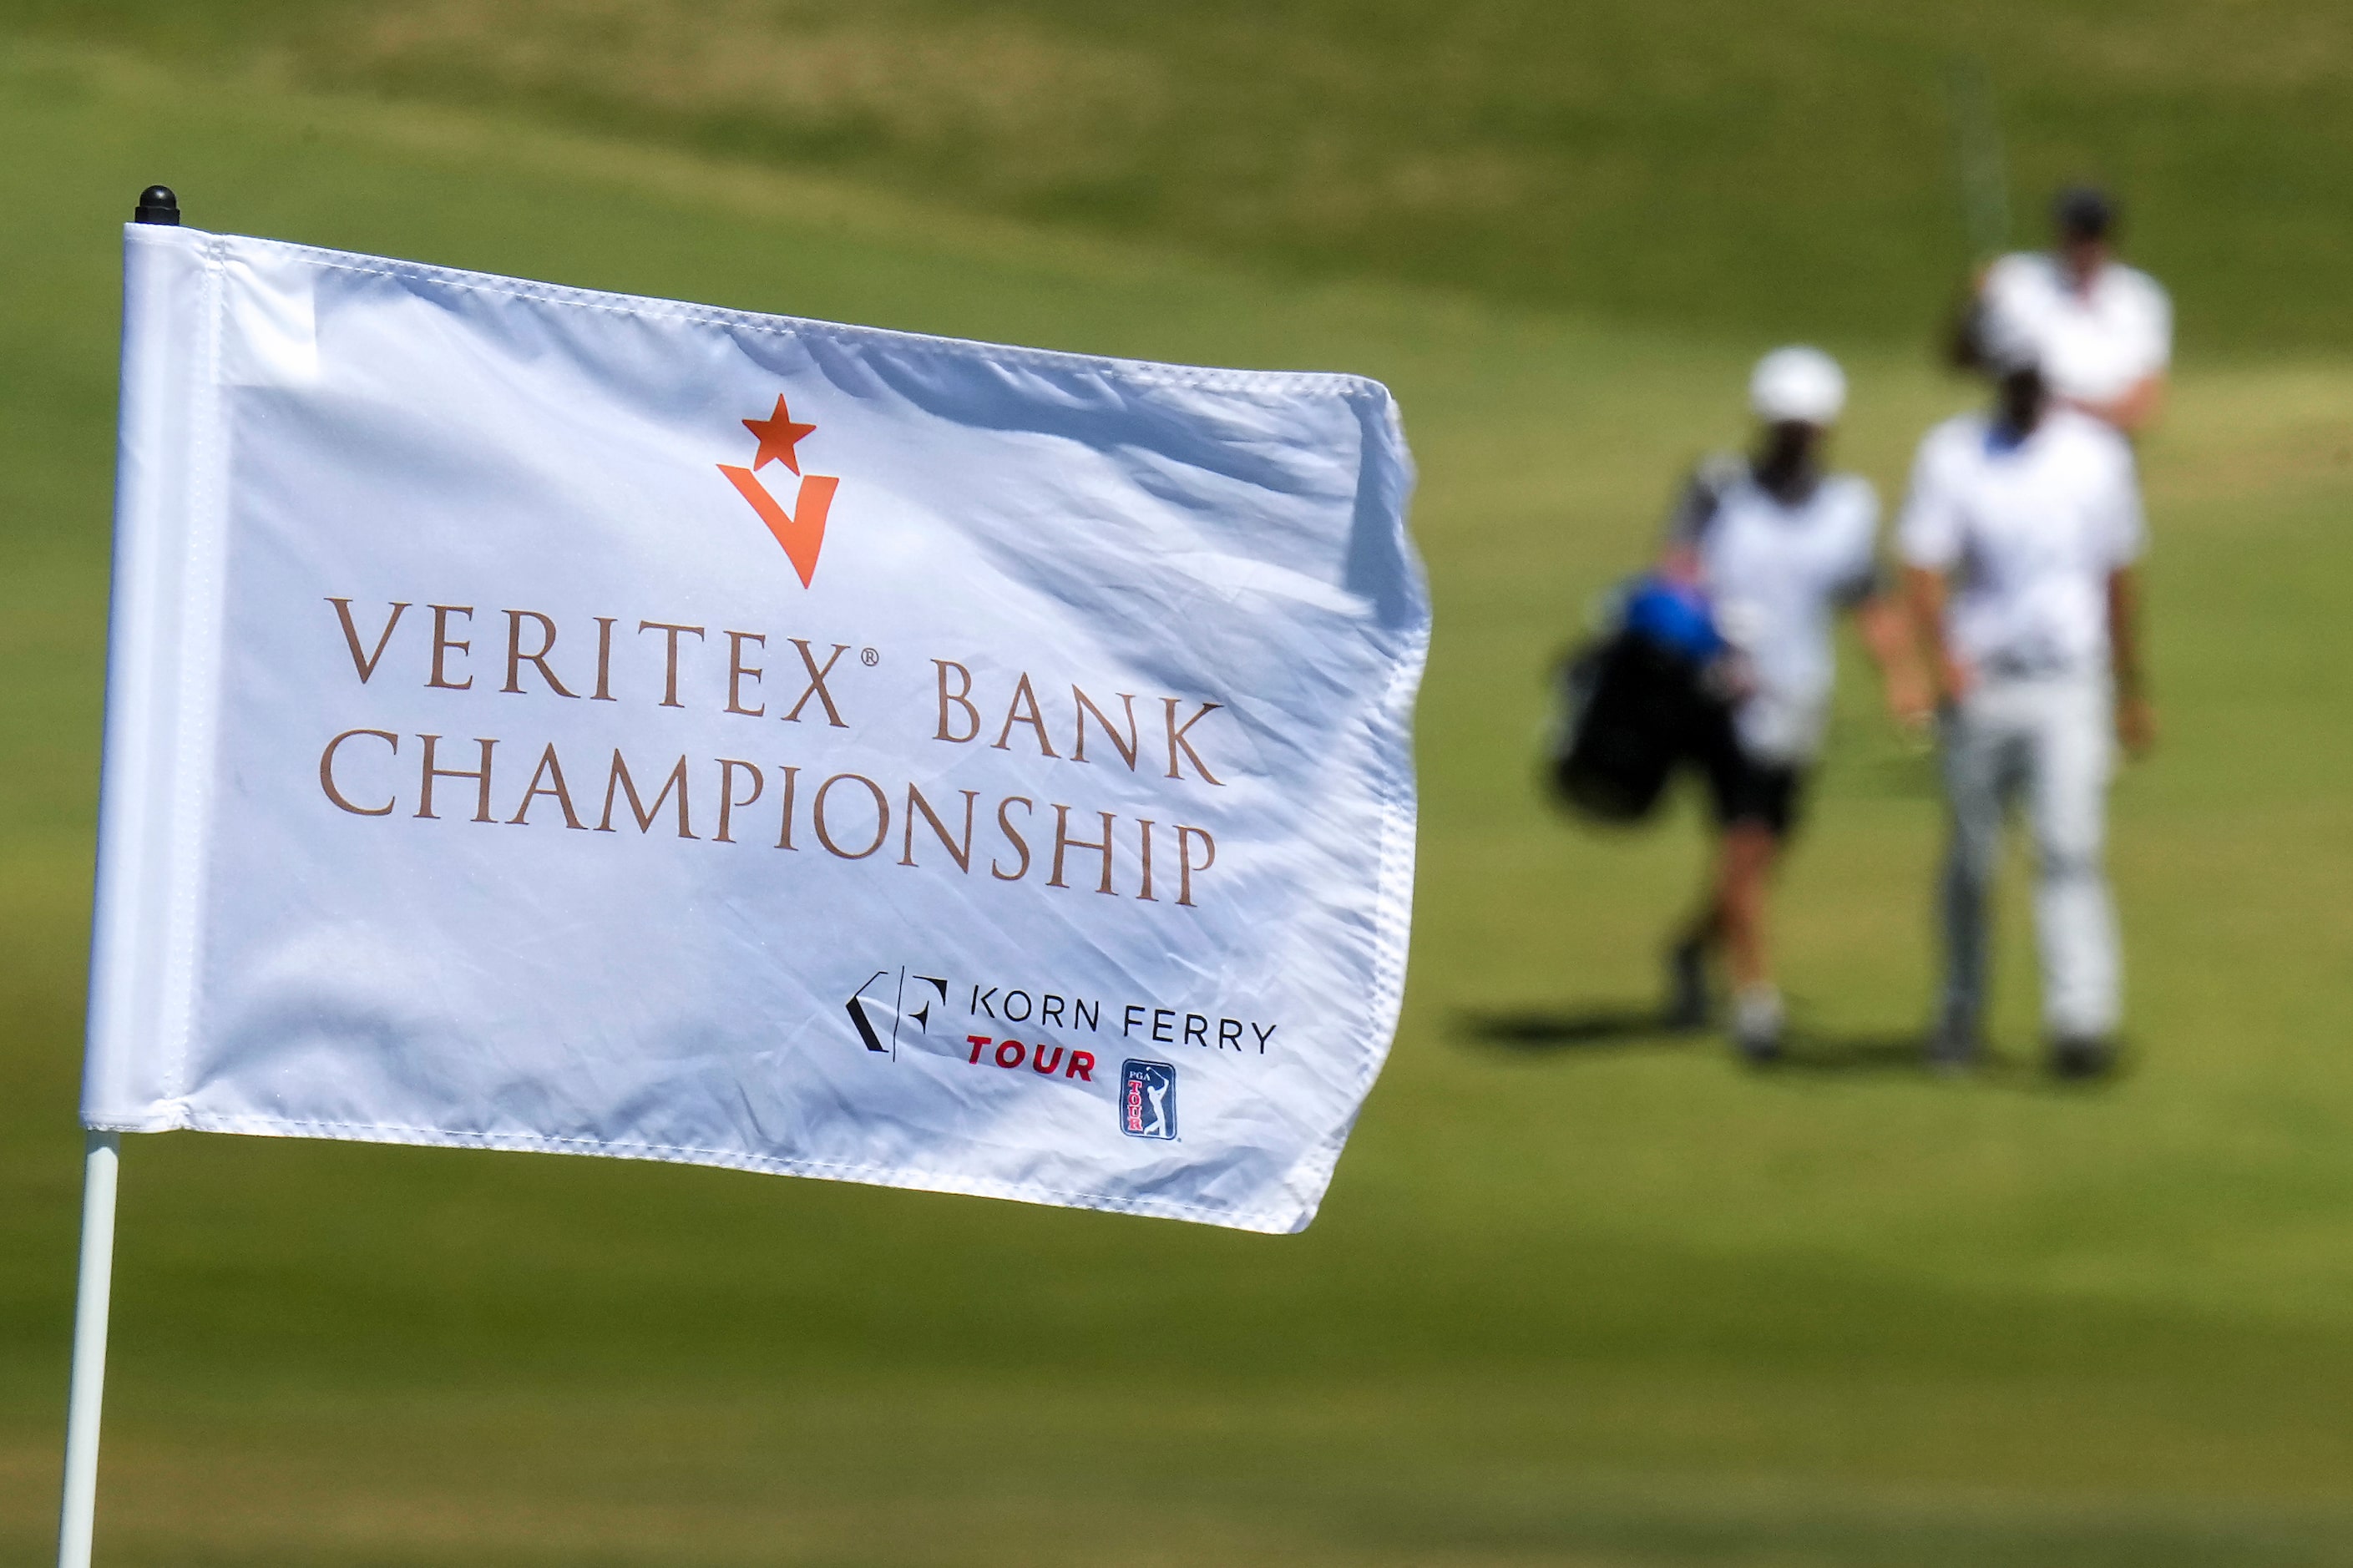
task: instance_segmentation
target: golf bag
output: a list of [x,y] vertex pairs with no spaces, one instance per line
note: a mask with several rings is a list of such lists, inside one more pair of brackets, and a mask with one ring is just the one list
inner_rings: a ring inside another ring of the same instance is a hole
[[1704,758],[1729,739],[1730,704],[1721,693],[1721,665],[1728,650],[1697,591],[1654,578],[1639,580],[1626,594],[1616,626],[1562,662],[1557,674],[1557,714],[1548,762],[1553,789],[1565,803],[1588,818],[1615,823],[1639,822],[1651,815],[1679,765]]

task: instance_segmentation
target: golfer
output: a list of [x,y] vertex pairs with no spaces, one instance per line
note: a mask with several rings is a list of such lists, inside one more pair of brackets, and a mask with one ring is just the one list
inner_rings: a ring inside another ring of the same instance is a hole
[[1942,892],[1946,974],[1928,1050],[1935,1064],[1963,1068],[1979,1058],[1988,970],[1988,901],[2008,805],[2023,804],[2038,865],[2034,906],[2051,1066],[2063,1076],[2097,1075],[2114,1065],[2120,1016],[2119,937],[2102,865],[2105,801],[2116,737],[2137,753],[2153,742],[2153,721],[2139,668],[2135,571],[2145,534],[2131,447],[2113,426],[2052,397],[2037,343],[2024,335],[1993,335],[1985,343],[1989,368],[2000,376],[1993,412],[1957,417],[1933,429],[1921,445],[1896,540],[1916,625],[1926,639],[1939,697],[1943,772],[1951,830]]
[[2031,345],[2052,397],[2131,435],[2154,418],[2162,399],[2171,349],[2171,305],[2164,289],[2151,277],[2116,259],[2117,212],[2110,196],[2093,187],[2072,187],[2057,194],[2052,210],[2055,243],[2052,252],[2005,255],[1986,270],[1957,348],[1964,363],[1983,365],[1982,340],[1989,333]]
[[1668,1012],[1671,1023],[1697,1027],[1708,1018],[1708,958],[1720,949],[1733,985],[1733,1040],[1749,1060],[1769,1061],[1779,1054],[1784,1012],[1771,968],[1767,911],[1768,879],[1796,822],[1807,772],[1821,743],[1834,675],[1831,622],[1840,607],[1855,609],[1865,642],[1885,675],[1890,706],[1915,723],[1926,723],[1929,692],[1899,605],[1883,592],[1875,557],[1878,499],[1862,477],[1823,472],[1824,447],[1845,403],[1845,380],[1837,363],[1817,349],[1789,346],[1768,354],[1754,368],[1749,395],[1759,430],[1752,457],[1710,459],[1688,484],[1672,518],[1662,574],[1700,588],[1732,653],[1722,662],[1728,706],[1701,757],[1719,837],[1699,910],[1670,950]]

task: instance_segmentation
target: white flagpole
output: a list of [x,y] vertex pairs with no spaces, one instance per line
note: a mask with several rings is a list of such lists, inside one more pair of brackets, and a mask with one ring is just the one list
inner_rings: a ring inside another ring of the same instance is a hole
[[89,1568],[91,1559],[99,1443],[110,1301],[121,1135],[110,1131],[87,1133],[83,1216],[71,1368],[58,1552],[58,1568]]
[[[123,338],[122,439],[118,469],[116,556],[109,663],[107,764],[101,783],[101,849],[92,945],[91,1047],[132,1029],[143,1005],[117,979],[116,952],[129,953],[142,887],[126,873],[154,857],[161,821],[142,795],[153,795],[150,730],[161,729],[152,658],[131,658],[132,647],[146,641],[158,599],[178,591],[155,575],[154,458],[157,381],[150,363],[158,352],[154,303],[132,272],[134,247],[126,246]],[[87,1133],[84,1197],[58,1537],[58,1568],[89,1568],[91,1559],[118,1186],[120,1134],[94,1130]],[[142,191],[132,216],[135,224],[174,226],[181,222],[176,195],[169,187],[155,184]],[[94,1079],[86,1078],[84,1105],[92,1104]]]

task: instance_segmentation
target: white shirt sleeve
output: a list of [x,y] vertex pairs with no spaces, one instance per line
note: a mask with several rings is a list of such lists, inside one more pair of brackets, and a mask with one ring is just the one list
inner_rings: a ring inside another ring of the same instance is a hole
[[1747,467],[1743,459],[1725,454],[1714,454],[1703,460],[1689,478],[1672,507],[1664,533],[1667,549],[1698,545],[1715,521],[1724,496],[1745,474]]
[[1980,290],[1980,299],[1991,309],[2003,311],[2021,311],[2032,315],[2037,296],[2049,293],[2049,284],[2039,276],[2044,266],[2043,258],[2031,253],[2010,253],[1997,259],[1987,270]]
[[2135,462],[2128,445],[2118,437],[2106,485],[2099,503],[2098,533],[2105,567],[2113,572],[2138,562],[2147,548],[2147,529]]
[[2023,339],[2047,355],[2051,350],[2060,293],[2048,258],[2035,253],[2015,253],[2000,258],[1989,269],[1979,291],[1985,330],[1999,330]]
[[1957,563],[1962,550],[1961,520],[1952,486],[1944,474],[1945,430],[1935,431],[1922,443],[1913,469],[1905,503],[1895,528],[1897,557],[1906,565],[1937,571],[1948,570]]
[[1852,605],[1865,600],[1883,586],[1876,550],[1880,503],[1874,488],[1865,479],[1852,476],[1852,505],[1855,514],[1849,552],[1837,585],[1837,595],[1841,603]]
[[2129,308],[2125,313],[2128,322],[2124,355],[2136,366],[2140,376],[2162,373],[2169,364],[2172,342],[2172,310],[2167,291],[2151,277],[2137,270],[2126,269],[2120,279]]

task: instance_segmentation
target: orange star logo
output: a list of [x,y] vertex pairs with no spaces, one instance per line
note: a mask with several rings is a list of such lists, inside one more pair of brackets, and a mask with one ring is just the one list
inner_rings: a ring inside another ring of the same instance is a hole
[[796,449],[798,442],[815,432],[815,425],[792,422],[785,397],[778,395],[774,412],[767,419],[745,419],[741,422],[756,438],[758,445],[751,468],[721,463],[717,468],[752,508],[786,552],[805,588],[810,584],[821,547],[829,508],[839,480],[832,476],[810,475],[803,476],[792,507],[788,510],[773,496],[755,472],[771,460],[781,459],[795,475],[801,474]]
[[766,420],[744,419],[743,425],[757,437],[758,447],[752,468],[755,471],[772,460],[781,460],[796,476],[801,472],[796,451],[797,441],[814,432],[815,425],[795,422],[791,419],[786,398],[779,395],[773,413]]

